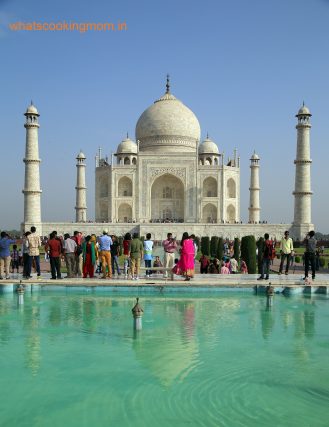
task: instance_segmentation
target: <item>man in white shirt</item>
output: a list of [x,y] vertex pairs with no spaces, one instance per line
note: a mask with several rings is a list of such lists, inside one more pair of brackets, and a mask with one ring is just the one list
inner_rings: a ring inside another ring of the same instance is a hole
[[283,274],[282,273],[283,268],[285,259],[286,259],[286,265],[285,274],[288,275],[289,268],[290,264],[292,251],[294,250],[293,246],[293,242],[291,238],[289,236],[289,231],[285,231],[284,236],[281,241],[280,247],[281,259],[279,271],[279,275]]

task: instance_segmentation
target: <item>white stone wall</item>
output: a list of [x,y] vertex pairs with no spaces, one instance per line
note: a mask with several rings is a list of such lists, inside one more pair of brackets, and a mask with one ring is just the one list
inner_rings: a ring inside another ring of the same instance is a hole
[[[240,238],[247,235],[254,235],[256,239],[263,237],[265,233],[268,233],[272,239],[280,240],[283,236],[285,230],[289,230],[290,234],[293,239],[303,239],[308,231],[314,228],[312,224],[301,227],[296,227],[291,224],[190,224],[186,223],[178,224],[169,223],[153,224],[145,224],[91,223],[43,223],[36,227],[41,235],[49,235],[54,229],[61,235],[68,233],[72,234],[75,230],[82,231],[84,235],[93,234],[100,235],[104,229],[108,229],[110,234],[115,234],[122,237],[126,232],[139,232],[142,236],[149,232],[152,234],[152,238],[156,240],[161,240],[165,239],[168,232],[172,232],[179,239],[181,239],[182,233],[186,231],[191,234],[194,233],[197,237],[206,236],[219,236],[232,240],[236,237]],[[32,224],[23,224],[23,229],[28,230]]]

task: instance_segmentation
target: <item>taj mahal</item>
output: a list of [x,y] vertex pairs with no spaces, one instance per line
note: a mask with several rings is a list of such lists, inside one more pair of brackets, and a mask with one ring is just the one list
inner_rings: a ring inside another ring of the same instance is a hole
[[38,132],[39,126],[39,112],[32,102],[25,112],[26,121],[24,125],[26,132],[24,199],[24,219],[21,229],[26,230],[35,224],[40,234],[45,235],[56,229],[60,235],[78,230],[86,234],[100,234],[105,227],[110,233],[122,235],[127,232],[152,233],[152,237],[157,240],[163,239],[169,230],[179,237],[185,230],[198,236],[220,236],[231,239],[252,234],[259,238],[267,231],[272,238],[281,238],[286,229],[296,239],[301,239],[314,227],[311,221],[311,196],[310,121],[311,113],[304,103],[297,113],[297,144],[295,164],[294,216],[291,224],[270,224],[261,222],[260,187],[260,157],[254,152],[250,158],[249,212],[248,223],[242,223],[240,216],[240,159],[235,148],[226,160],[214,141],[208,136],[200,142],[201,131],[199,121],[193,112],[171,93],[168,75],[165,93],[143,112],[137,121],[134,141],[127,136],[118,146],[115,154],[104,158],[99,147],[95,160],[95,222],[87,221],[86,186],[86,158],[82,151],[76,157],[77,176],[76,187],[75,223],[65,222],[49,223],[42,220],[41,209],[41,192]]

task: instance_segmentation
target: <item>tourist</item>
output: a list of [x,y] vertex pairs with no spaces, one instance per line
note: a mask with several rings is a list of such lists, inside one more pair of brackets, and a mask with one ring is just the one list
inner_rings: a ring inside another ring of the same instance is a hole
[[167,239],[163,241],[164,255],[164,265],[165,269],[164,273],[164,277],[167,278],[168,276],[167,272],[169,268],[172,269],[174,265],[175,255],[175,251],[176,253],[178,244],[177,246],[176,238],[172,238],[172,233],[168,233],[167,235]]
[[232,269],[231,265],[230,258],[225,258],[227,259],[223,259],[224,263],[225,263],[225,267],[227,267],[229,271],[229,274],[231,274],[231,269]]
[[12,272],[13,274],[15,269],[16,269],[18,275],[19,271],[19,252],[17,249],[17,245],[15,244],[14,243],[13,248],[10,254],[11,258],[11,262]]
[[198,251],[198,246],[196,242],[196,236],[193,234],[191,234],[190,237],[190,239],[194,240],[193,241],[195,254],[194,257],[196,259]]
[[129,232],[125,234],[123,242],[123,246],[124,264],[124,271],[125,279],[129,278],[128,277],[130,262],[130,247],[132,238],[130,233]]
[[0,279],[4,278],[8,279],[10,278],[9,273],[11,257],[10,256],[10,245],[16,243],[16,240],[10,238],[10,237],[4,230],[2,233],[1,231],[0,246]]
[[108,236],[108,230],[105,229],[103,232],[103,235],[98,237],[98,239],[100,254],[102,265],[102,279],[111,278],[112,276],[111,252],[111,250],[112,240],[110,236]]
[[61,258],[60,260],[62,248],[61,244],[59,240],[54,232],[52,232],[49,237],[49,239],[45,247],[45,251],[49,252],[49,256],[51,271],[51,279],[53,280],[58,279],[62,279],[61,274]]
[[151,233],[147,233],[146,236],[146,240],[144,240],[144,259],[146,270],[146,277],[148,278],[151,276],[152,272],[151,268],[152,258],[153,242],[151,239]]
[[230,270],[229,269],[224,261],[222,261],[221,266],[220,274],[230,274]]
[[29,258],[29,252],[28,241],[27,237],[31,234],[30,231],[26,231],[23,236],[21,250],[22,250],[23,258],[23,271],[22,275],[24,279],[28,278]]
[[241,264],[240,269],[242,274],[248,274],[248,268],[246,263],[242,258],[241,260]]
[[74,231],[74,234],[72,238],[76,243],[77,245],[75,253],[75,268],[74,273],[76,277],[82,277],[83,262],[82,257],[82,233],[78,231]]
[[236,259],[232,256],[230,261],[231,267],[231,274],[237,274],[238,270],[238,263]]
[[[153,267],[163,267],[163,265],[161,261],[159,256],[156,256],[154,261],[153,263]],[[153,273],[158,274],[156,275],[161,274],[162,274],[162,271],[158,270],[154,270]]]
[[194,275],[194,262],[195,252],[194,241],[189,236],[187,232],[184,232],[182,236],[181,245],[180,258],[178,262],[178,266],[181,273],[181,275],[185,277],[185,281],[189,281]]
[[98,271],[99,252],[99,246],[97,240],[97,236],[95,234],[91,234],[91,237],[90,242],[92,242],[94,243],[95,255],[95,259],[94,272],[97,273]]
[[96,262],[95,249],[95,245],[93,241],[91,241],[91,236],[89,235],[87,236],[86,236],[85,240],[82,244],[83,269],[83,278],[87,278],[88,274],[89,274],[90,279],[94,277],[94,272],[95,268],[94,267]]
[[291,258],[293,250],[293,242],[292,238],[289,237],[289,231],[285,231],[284,236],[281,240],[280,247],[281,260],[279,270],[279,275],[281,275],[283,270],[284,262],[286,259],[286,263],[285,274],[288,275]]
[[140,267],[141,260],[143,256],[143,244],[140,239],[138,233],[134,233],[133,238],[130,245],[130,252],[131,272],[132,278],[133,280],[137,280],[139,279]]
[[36,227],[32,226],[30,230],[31,232],[27,237],[28,242],[29,254],[28,265],[27,278],[31,278],[32,265],[34,261],[35,265],[35,268],[37,273],[37,277],[40,278],[41,274],[40,265],[40,255],[39,248],[41,245],[41,240],[40,236],[36,233]]
[[263,248],[262,257],[262,261],[261,274],[259,278],[256,280],[267,280],[269,279],[269,275],[270,263],[272,258],[273,250],[273,243],[269,238],[269,234],[265,232],[264,238],[265,240]]
[[67,232],[65,235],[64,233],[64,254],[67,271],[67,275],[66,278],[71,278],[75,277],[75,267],[76,263],[75,260],[75,256],[77,245],[76,241],[72,238],[70,236]]
[[317,242],[314,236],[315,236],[315,233],[312,229],[307,235],[304,242],[305,242],[305,274],[304,279],[305,281],[308,277],[309,266],[311,266],[312,276],[313,281],[315,278],[315,255]]
[[209,269],[209,273],[212,274],[219,274],[220,270],[220,266],[219,261],[217,258],[215,258],[210,262]]
[[120,244],[118,240],[116,235],[112,235],[111,237],[112,241],[111,250],[111,259],[112,273],[115,274],[115,270],[117,271],[117,275],[120,276],[121,274],[120,268],[118,260],[120,255]]
[[200,264],[200,274],[207,274],[210,262],[206,255],[204,255],[203,252],[199,260]]

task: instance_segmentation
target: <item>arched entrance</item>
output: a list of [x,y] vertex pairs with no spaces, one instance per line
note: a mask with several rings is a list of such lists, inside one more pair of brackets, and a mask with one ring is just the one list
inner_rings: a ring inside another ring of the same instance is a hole
[[176,177],[168,173],[157,178],[154,182],[151,189],[151,219],[156,221],[161,220],[171,220],[177,222],[184,221],[184,187],[182,182]]

